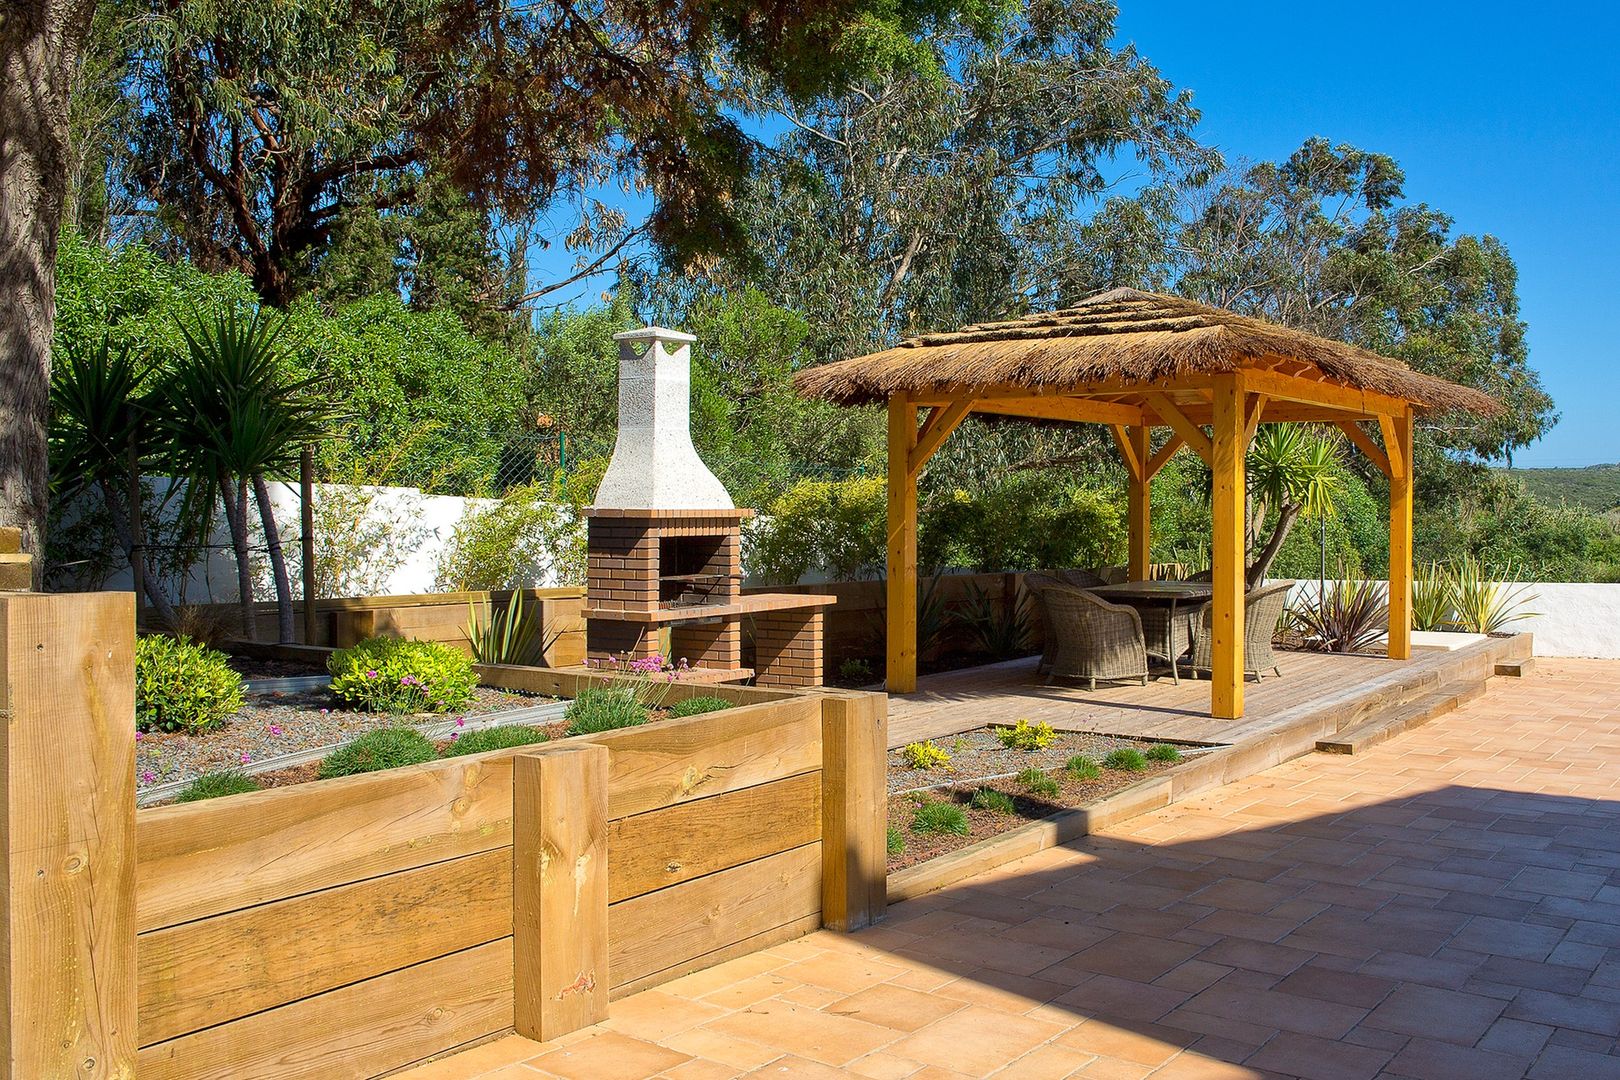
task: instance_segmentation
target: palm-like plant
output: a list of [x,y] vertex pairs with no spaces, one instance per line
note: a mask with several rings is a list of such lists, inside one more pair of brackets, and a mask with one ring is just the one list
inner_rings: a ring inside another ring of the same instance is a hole
[[314,390],[320,379],[298,379],[289,374],[280,339],[286,322],[256,309],[246,312],[231,309],[181,329],[188,348],[158,387],[163,404],[161,421],[182,471],[190,478],[188,497],[209,508],[216,493],[222,502],[237,564],[243,632],[252,637],[253,586],[247,527],[247,492],[252,488],[264,532],[277,595],[279,639],[291,642],[294,630],[290,580],[265,480],[292,476],[304,444],[324,435],[333,413]]
[[[1480,560],[1472,556],[1464,556],[1456,564],[1451,576],[1455,626],[1464,631],[1483,634],[1497,633],[1512,622],[1535,617],[1538,613],[1526,609],[1527,604],[1534,602],[1536,595],[1527,585],[1492,579]],[[1503,575],[1510,580],[1514,575],[1511,564]]]
[[[1246,462],[1249,502],[1248,547],[1255,552],[1245,577],[1251,589],[1263,580],[1297,519],[1302,515],[1310,518],[1331,517],[1335,511],[1335,501],[1344,491],[1334,444],[1298,424],[1261,425],[1251,445]],[[1274,509],[1277,515],[1270,536],[1261,544],[1258,533]]]

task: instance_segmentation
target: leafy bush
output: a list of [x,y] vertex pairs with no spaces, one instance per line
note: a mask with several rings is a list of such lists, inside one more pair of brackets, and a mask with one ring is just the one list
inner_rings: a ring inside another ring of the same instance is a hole
[[839,481],[801,480],[772,502],[745,532],[746,562],[755,576],[772,583],[793,584],[812,570],[822,570],[838,581],[871,575],[885,560],[886,481],[879,477],[858,477]]
[[1013,799],[1006,794],[991,788],[985,787],[976,791],[971,800],[971,806],[976,809],[1011,815],[1016,812],[1016,807]]
[[931,741],[908,743],[903,749],[901,755],[904,762],[910,769],[923,770],[947,767],[951,760],[951,754]]
[[1061,789],[1060,785],[1056,779],[1039,769],[1031,767],[1025,769],[1019,773],[1016,779],[1021,784],[1032,794],[1050,797],[1058,795]]
[[477,590],[531,587],[553,576],[561,585],[585,583],[585,529],[575,508],[538,484],[512,489],[495,505],[469,509],[456,528],[438,563],[436,578],[439,588],[450,590]]
[[376,636],[331,654],[328,661],[332,692],[345,701],[371,711],[398,713],[444,712],[470,703],[477,681],[470,658],[443,643]]
[[668,717],[676,718],[699,715],[732,708],[734,704],[718,697],[708,696],[698,696],[679,701],[668,707]]
[[1057,739],[1058,734],[1049,723],[1044,721],[1031,725],[1027,719],[1019,719],[1014,727],[998,727],[994,729],[997,738],[1005,748],[1026,751],[1037,751],[1047,749]]
[[237,769],[204,774],[198,777],[185,787],[176,797],[176,802],[190,802],[262,790],[262,785],[255,779]]
[[906,845],[906,839],[901,830],[894,826],[887,826],[886,841],[887,854],[892,857],[903,853]]
[[592,687],[583,689],[567,708],[568,731],[570,735],[588,734],[644,724],[649,718],[648,710],[631,687],[615,686],[611,687]]
[[870,683],[875,677],[871,663],[867,659],[857,658],[850,658],[842,661],[839,666],[838,672],[840,680],[861,684]]
[[1142,752],[1133,748],[1119,748],[1110,752],[1105,756],[1103,764],[1108,768],[1121,771],[1134,772],[1145,771],[1148,767],[1148,760]]
[[1374,581],[1329,580],[1326,584],[1325,595],[1308,599],[1297,611],[1297,622],[1306,639],[1306,646],[1317,651],[1352,652],[1363,650],[1375,644],[1387,629],[1388,610],[1385,585]]
[[1180,760],[1182,755],[1179,749],[1172,745],[1160,743],[1150,747],[1145,751],[1144,756],[1148,761],[1165,762],[1175,762]]
[[970,830],[966,815],[961,807],[953,803],[935,800],[921,802],[916,808],[911,825],[912,831],[920,833],[942,833],[966,836]]
[[460,734],[441,752],[443,757],[459,756],[546,742],[549,737],[544,730],[522,724],[506,724]]
[[1077,780],[1094,780],[1100,777],[1101,771],[1096,762],[1084,755],[1077,754],[1068,759],[1064,767],[1067,772]]
[[137,638],[135,661],[136,695],[136,725],[139,730],[203,732],[216,728],[244,705],[243,683],[239,674],[229,667],[226,656],[188,639],[156,634]]
[[1123,508],[1112,493],[1076,484],[1071,470],[1017,470],[976,491],[954,490],[930,499],[920,523],[919,561],[925,565],[958,567],[983,572],[1061,567],[1095,567],[1117,563],[1125,550],[1126,532]]
[[438,756],[432,742],[413,728],[388,728],[370,732],[331,752],[319,763],[318,776],[323,779],[378,771],[435,760]]

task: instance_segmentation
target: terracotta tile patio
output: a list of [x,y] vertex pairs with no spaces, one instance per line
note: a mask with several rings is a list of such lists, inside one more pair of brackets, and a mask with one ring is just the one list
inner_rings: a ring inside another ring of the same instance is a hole
[[1495,680],[1488,696],[1426,727],[1356,757],[1313,755],[894,908],[881,926],[852,936],[818,933],[615,1003],[610,1021],[547,1045],[510,1037],[403,1074],[413,1080],[580,1078],[600,1080],[863,1077],[878,1080],[1257,1077],[1592,1080],[1620,1075],[1620,663],[1560,660],[1523,680]]

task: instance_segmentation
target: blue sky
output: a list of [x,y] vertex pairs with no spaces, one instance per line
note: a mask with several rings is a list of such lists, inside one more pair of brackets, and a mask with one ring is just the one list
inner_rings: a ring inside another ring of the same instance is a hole
[[[1539,11],[1494,2],[1456,3],[1422,0],[1351,7],[1271,2],[1213,4],[1188,0],[1123,1],[1119,24],[1119,43],[1130,41],[1176,85],[1191,89],[1203,114],[1201,137],[1235,159],[1281,159],[1314,134],[1392,155],[1407,172],[1406,194],[1454,216],[1457,231],[1494,234],[1505,242],[1519,266],[1522,315],[1529,325],[1531,356],[1563,419],[1544,440],[1514,456],[1518,466],[1571,466],[1620,460],[1620,339],[1609,328],[1620,316],[1620,78],[1620,15],[1598,3],[1551,5]],[[569,258],[556,249],[536,255],[532,268],[543,281],[568,268]],[[589,303],[612,279],[597,278],[552,299]]]
[[1119,21],[1120,41],[1131,41],[1177,85],[1191,88],[1203,113],[1202,136],[1233,158],[1276,159],[1313,134],[1392,155],[1406,170],[1408,196],[1453,215],[1458,231],[1494,234],[1506,243],[1520,270],[1520,298],[1534,364],[1557,403],[1563,419],[1544,440],[1515,456],[1518,465],[1569,466],[1620,460],[1620,348],[1611,327],[1620,310],[1620,81],[1616,71],[1620,18],[1606,5],[1583,3],[1532,9],[1493,2],[1326,5],[1263,2],[1226,5],[1169,0],[1145,3],[1123,2]]

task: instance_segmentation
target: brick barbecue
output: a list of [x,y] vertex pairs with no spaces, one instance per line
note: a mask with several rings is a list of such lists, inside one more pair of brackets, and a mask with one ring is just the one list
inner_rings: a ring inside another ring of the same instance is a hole
[[[734,682],[752,677],[759,685],[804,686],[822,682],[822,606],[835,602],[832,596],[741,593],[740,527],[754,511],[735,508],[724,487],[700,460],[690,439],[689,396],[690,335],[655,327],[615,335],[620,346],[619,429],[613,457],[588,515],[587,654],[591,659],[663,657],[685,661],[695,670],[689,678]],[[756,666],[743,667],[744,627],[752,630]]]

